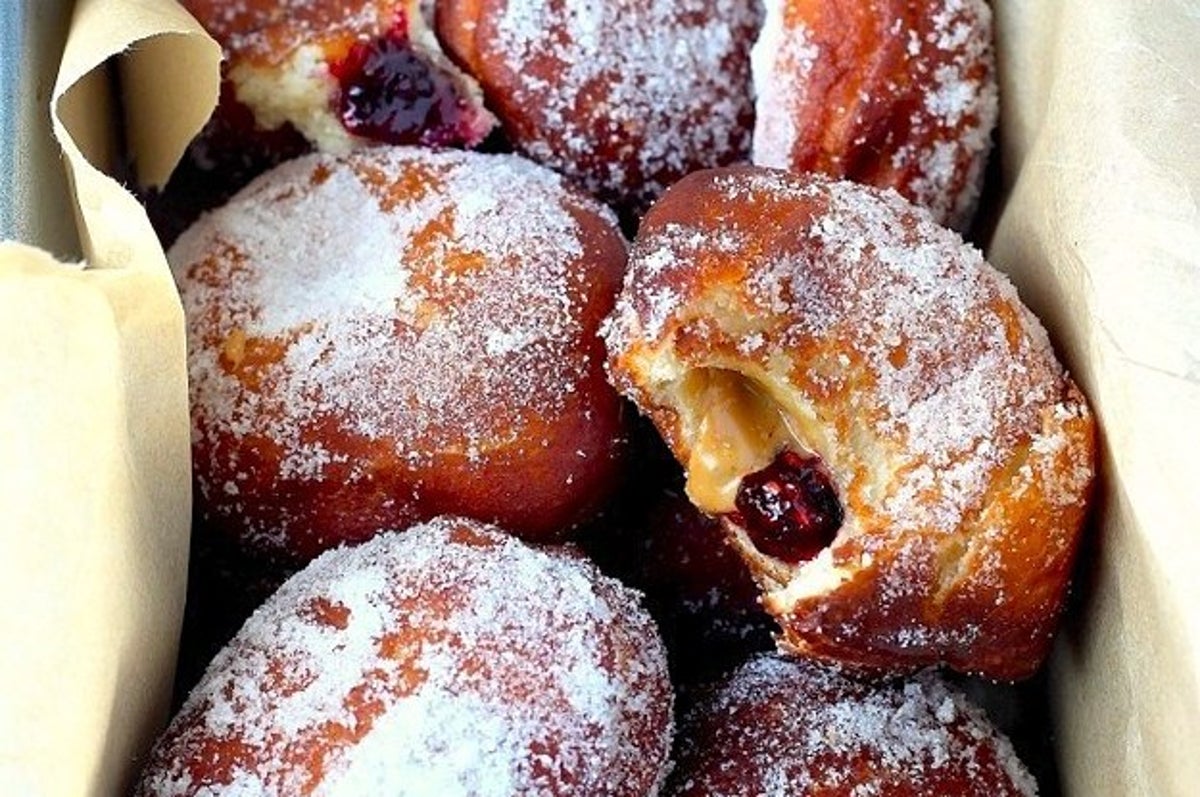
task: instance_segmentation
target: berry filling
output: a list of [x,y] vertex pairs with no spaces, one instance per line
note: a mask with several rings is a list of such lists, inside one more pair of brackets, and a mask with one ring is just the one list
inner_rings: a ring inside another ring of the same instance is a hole
[[769,466],[742,478],[735,500],[736,512],[730,513],[730,520],[743,529],[762,553],[795,565],[815,558],[820,551],[832,543],[843,520],[843,510],[834,488],[819,459],[784,450]]
[[419,144],[431,146],[459,143],[470,136],[467,115],[457,89],[449,77],[418,54],[411,45],[405,26],[399,25],[385,36],[353,45],[346,58],[331,69],[340,84],[338,111],[343,126],[353,135],[391,144]]

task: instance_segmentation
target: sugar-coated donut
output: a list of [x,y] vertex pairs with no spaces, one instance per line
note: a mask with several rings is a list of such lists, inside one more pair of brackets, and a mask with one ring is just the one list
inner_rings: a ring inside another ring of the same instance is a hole
[[671,797],[758,797],[765,794],[816,795],[823,797],[928,797],[933,794],[960,797],[1029,797],[1037,794],[1037,783],[1016,755],[1009,741],[994,728],[982,711],[929,672],[904,682],[869,684],[853,681],[836,671],[806,662],[764,656],[753,659],[722,680],[685,712],[680,724],[675,767],[665,793]]
[[928,208],[940,222],[963,230],[972,218],[981,191],[984,166],[998,116],[990,7],[982,0],[766,0],[766,22],[753,51],[753,75],[757,97],[752,161],[759,165],[822,173],[895,189],[910,200]]
[[321,150],[340,154],[364,143],[447,145],[475,145],[494,127],[495,119],[484,109],[478,86],[444,57],[434,34],[422,17],[419,0],[182,0],[184,5],[222,46],[225,54],[226,101],[218,110],[218,124],[249,136],[290,125]]
[[553,539],[600,507],[617,481],[624,428],[622,402],[604,378],[604,346],[595,333],[618,292],[627,249],[611,213],[548,170],[513,156],[402,148],[373,148],[342,157],[316,155],[290,162],[263,176],[182,236],[169,253],[188,317],[194,456],[198,502],[205,520],[231,530],[250,547],[302,560],[337,544],[442,514],[461,514],[499,523],[528,538]]
[[753,112],[749,52],[761,18],[757,4],[740,0],[648,0],[546,3],[541,0],[437,0],[437,31],[447,51],[478,80],[510,139],[522,153],[579,181],[588,191],[623,208],[639,211],[677,179],[695,169],[743,161],[748,154]]
[[213,794],[262,795],[516,795],[641,797],[657,792],[668,766],[672,732],[672,691],[658,634],[634,592],[605,577],[579,556],[531,548],[492,527],[444,517],[400,534],[384,534],[361,546],[327,552],[290,580],[258,610],[214,661],[152,752],[136,793],[141,797]]
[[624,290],[606,331],[614,380],[655,423],[688,472],[688,495],[703,511],[720,518],[765,591],[764,604],[782,625],[781,646],[799,654],[871,669],[906,669],[938,663],[1004,680],[1031,675],[1045,656],[1063,602],[1094,472],[1094,422],[1084,398],[1056,360],[1045,333],[1008,282],[957,236],[890,191],[750,166],[695,174],[678,183],[646,216],[633,248]]

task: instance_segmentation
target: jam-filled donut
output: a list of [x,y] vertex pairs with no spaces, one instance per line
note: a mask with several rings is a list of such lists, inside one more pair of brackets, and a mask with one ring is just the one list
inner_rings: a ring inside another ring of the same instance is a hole
[[743,0],[601,0],[591,3],[533,0],[437,0],[437,31],[446,50],[481,83],[487,99],[514,145],[526,155],[567,175],[604,200],[638,212],[678,178],[695,169],[738,162],[748,155],[753,113],[749,52],[760,21],[757,4]]
[[710,689],[681,718],[675,766],[665,793],[671,797],[754,797],[765,794],[819,795],[823,797],[959,795],[963,797],[1030,797],[1037,794],[1037,783],[1017,757],[1009,741],[991,725],[984,713],[930,672],[908,681],[879,684],[860,683],[813,663],[763,656],[751,660]]
[[766,22],[753,51],[753,75],[757,97],[752,161],[759,165],[822,173],[895,189],[910,200],[928,208],[940,222],[963,230],[972,219],[982,186],[984,165],[998,116],[990,7],[982,0],[766,0]]
[[254,178],[280,163],[316,150],[337,153],[376,143],[475,147],[497,124],[485,107],[478,85],[444,57],[415,0],[180,0],[223,47],[225,59],[219,103],[207,125],[191,144],[163,192],[149,192],[143,199],[160,238],[169,246],[201,213],[221,205]]
[[617,483],[624,425],[622,402],[604,377],[604,348],[596,333],[619,289],[627,250],[613,214],[545,169],[513,156],[403,148],[372,148],[341,157],[314,155],[286,163],[255,181],[223,208],[202,218],[168,252],[188,317],[194,460],[200,510],[208,521],[231,530],[250,547],[303,560],[328,547],[441,514],[462,514],[499,523],[529,538],[552,539],[600,506]]
[[341,153],[363,143],[443,145],[473,145],[481,142],[496,122],[484,108],[478,86],[444,57],[434,34],[421,15],[419,0],[182,0],[184,5],[224,48],[226,91],[218,122],[249,136],[290,126],[323,151]]
[[695,174],[678,183],[647,215],[633,248],[625,287],[606,332],[615,382],[652,418],[688,472],[688,497],[707,513],[719,517],[765,591],[764,605],[782,623],[782,647],[801,654],[873,669],[905,669],[936,662],[1006,680],[1031,674],[1047,652],[1077,547],[1094,468],[1094,422],[1084,398],[1056,360],[1045,333],[1005,279],[957,236],[890,191],[751,166]]
[[219,794],[256,795],[537,795],[636,797],[657,792],[667,768],[672,732],[672,695],[661,640],[635,594],[576,555],[531,548],[493,527],[446,517],[399,534],[384,534],[360,546],[329,551],[291,579],[261,607],[216,658],[152,752],[136,793],[141,797]]

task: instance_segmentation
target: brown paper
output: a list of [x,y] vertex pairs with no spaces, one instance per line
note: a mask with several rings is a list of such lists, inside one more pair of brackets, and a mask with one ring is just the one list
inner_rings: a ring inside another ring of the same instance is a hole
[[[1077,591],[1081,602],[1060,644],[1054,670],[1059,748],[1068,795],[1189,795],[1200,781],[1194,748],[1200,729],[1200,547],[1189,527],[1200,511],[1189,454],[1200,438],[1200,212],[1200,15],[1186,2],[995,0],[1001,67],[1005,206],[989,255],[1014,278],[1092,400],[1103,423],[1103,468],[1091,554]],[[146,184],[160,184],[216,98],[217,50],[169,0],[81,0],[55,98],[56,128],[67,155],[91,269],[62,266],[27,248],[0,247],[0,506],[4,506],[2,602],[24,612],[0,614],[1,637],[0,672],[12,688],[0,691],[0,716],[19,720],[0,726],[0,793],[117,794],[128,783],[132,763],[161,721],[182,598],[187,514],[187,444],[182,326],[163,260],[140,207],[91,163],[110,169],[117,147],[108,73],[96,67],[129,50],[115,62],[139,177]]]
[[1012,275],[1027,302],[1043,318],[1062,354],[1096,408],[1103,430],[1101,485],[1091,550],[1079,586],[1080,604],[1060,643],[1053,678],[1060,758],[1069,795],[1192,795],[1200,786],[1200,550],[1197,446],[1200,442],[1200,86],[1200,11],[1187,2],[1005,0],[996,4],[1002,65],[1002,155],[1008,199],[989,254],[992,261]]
[[89,267],[61,265],[36,249],[0,243],[0,569],[0,680],[0,794],[107,795],[124,794],[168,707],[183,602],[190,509],[189,435],[182,312],[160,247],[138,202],[95,166],[111,170],[118,147],[107,63],[117,55],[116,67],[139,91],[125,98],[125,107],[142,118],[172,121],[157,128],[137,120],[127,126],[141,172],[149,182],[161,181],[215,103],[219,51],[173,3],[153,0],[80,0],[53,97],[53,122],[75,194],[78,227]]

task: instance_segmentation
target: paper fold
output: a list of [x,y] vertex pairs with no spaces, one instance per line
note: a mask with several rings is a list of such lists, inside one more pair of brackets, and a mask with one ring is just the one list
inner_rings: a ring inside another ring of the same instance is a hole
[[0,546],[4,576],[0,581],[0,679],[9,686],[0,693],[0,795],[113,795],[127,793],[141,756],[161,726],[169,701],[184,596],[190,512],[189,436],[183,315],[161,248],[138,201],[104,171],[116,173],[123,145],[114,133],[112,79],[117,72],[139,90],[122,103],[137,118],[126,125],[141,176],[149,183],[162,181],[215,104],[220,51],[175,4],[164,0],[80,0],[51,103],[53,128],[65,155],[87,267],[59,264],[37,249],[0,243]]
[[1069,366],[1096,408],[1102,427],[1102,475],[1094,533],[1078,590],[1080,604],[1062,639],[1053,675],[1061,763],[1069,795],[1189,795],[1200,782],[1200,760],[1189,752],[1200,733],[1200,547],[1193,528],[1200,511],[1195,450],[1200,440],[1200,90],[1200,14],[1185,2],[1142,3],[1071,0],[1045,8],[1034,0],[997,4],[1006,106],[1002,114],[1003,162],[1010,195],[988,256],[1013,277],[1026,301],[1042,317]]

